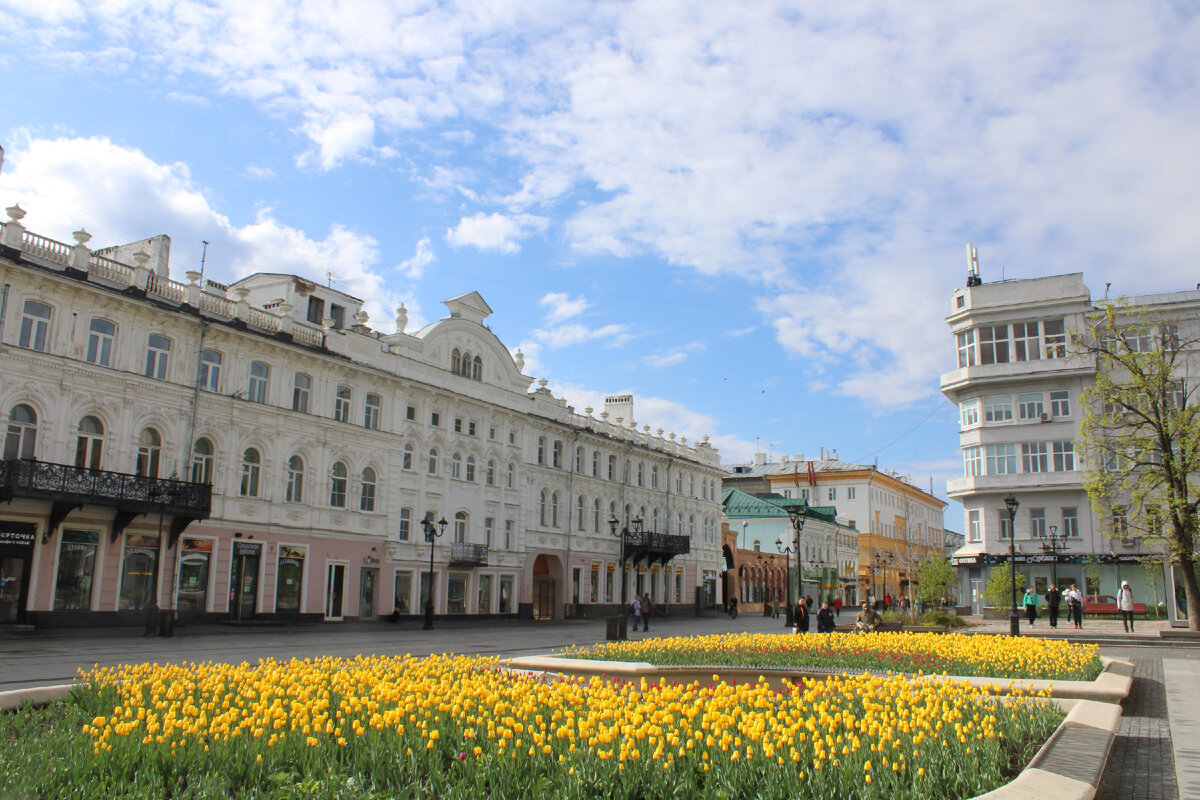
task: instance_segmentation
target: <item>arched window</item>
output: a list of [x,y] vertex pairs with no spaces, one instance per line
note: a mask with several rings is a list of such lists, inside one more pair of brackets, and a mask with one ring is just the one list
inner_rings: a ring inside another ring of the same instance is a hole
[[413,465],[415,452],[413,445],[407,442],[404,446],[402,456],[402,469],[406,471],[410,471],[413,469]]
[[462,459],[460,454],[456,452],[452,454],[451,465],[451,477],[455,479],[461,478],[461,473]]
[[507,488],[511,489],[514,487],[515,479],[515,465],[511,463],[507,465]]
[[427,472],[431,475],[436,475],[438,470],[438,452],[435,448],[431,448],[428,455]]
[[592,477],[599,477],[600,473],[600,452],[597,450],[592,452]]
[[465,479],[469,482],[474,482],[476,478],[476,462],[474,456],[468,456],[465,463]]
[[208,438],[202,437],[196,440],[193,448],[191,466],[191,481],[196,483],[212,484],[215,448]]
[[651,465],[651,489],[658,489],[658,465]]
[[5,440],[3,460],[30,459],[35,458],[35,449],[37,426],[37,416],[33,408],[25,404],[18,404],[12,408],[9,414],[9,422]]
[[694,515],[689,515],[689,528],[688,533],[689,537],[694,539],[696,531],[695,519]]
[[455,514],[454,521],[454,543],[465,543],[468,535],[468,525],[469,519],[468,514],[464,511],[460,511]]
[[304,461],[299,455],[294,455],[289,459],[287,473],[287,482],[285,492],[285,502],[303,503]]
[[548,519],[548,495],[547,491],[543,489],[539,495],[539,522],[542,527],[546,527]]
[[482,361],[480,356],[476,355],[472,360],[471,371],[471,376],[475,381],[480,381],[482,377]]
[[373,430],[378,430],[381,410],[381,396],[372,392],[365,395],[364,416],[364,427]]
[[659,531],[659,510],[656,506],[652,511],[652,521],[651,530],[655,532]]
[[88,469],[100,469],[101,456],[104,449],[104,423],[89,414],[79,421],[79,432],[76,438],[76,467],[82,467]]
[[469,351],[463,351],[459,373],[465,377],[470,377],[471,373],[471,365],[472,357]]
[[23,313],[18,343],[22,347],[45,352],[48,335],[48,328],[51,317],[51,309],[48,305],[28,299],[23,305]]
[[593,531],[598,533],[600,531],[601,519],[601,499],[595,498],[593,505],[593,514],[592,527]]
[[485,483],[488,485],[495,485],[495,464],[494,460],[488,460],[485,473]]
[[147,427],[140,433],[135,468],[135,473],[140,476],[147,477],[159,477],[159,472],[161,449],[161,435],[153,428]]
[[553,442],[552,451],[552,466],[555,468],[562,468],[562,463],[563,443],[557,440]]
[[95,318],[90,321],[88,343],[85,357],[88,362],[102,366],[111,366],[111,354],[116,328],[115,324],[107,320]]
[[586,531],[585,518],[586,501],[583,495],[578,495],[577,502],[576,515],[577,519],[576,523],[578,531]]
[[625,504],[623,521],[626,526],[629,525],[632,514],[631,504]]
[[338,385],[336,388],[335,398],[334,417],[338,422],[349,422],[350,418],[351,402],[352,395],[350,387],[343,385]]
[[461,372],[461,351],[457,348],[453,348],[451,355],[451,366],[450,368],[452,372],[457,374]]
[[244,451],[242,458],[242,469],[239,494],[245,497],[259,497],[259,482],[261,466],[261,456],[255,448],[249,448]]
[[333,464],[330,473],[331,478],[330,489],[330,506],[340,508],[344,508],[346,504],[348,470],[343,462],[338,461]]
[[147,349],[144,376],[162,380],[166,379],[171,342],[168,338],[159,334],[149,334],[147,342]]
[[559,527],[559,501],[558,492],[553,492],[551,498],[551,521],[552,527],[556,528]]
[[270,367],[265,362],[251,361],[247,397],[250,402],[265,404],[267,400],[270,371]]
[[362,470],[361,478],[360,510],[366,512],[373,512],[375,508],[376,484],[376,471],[371,467],[367,467]]

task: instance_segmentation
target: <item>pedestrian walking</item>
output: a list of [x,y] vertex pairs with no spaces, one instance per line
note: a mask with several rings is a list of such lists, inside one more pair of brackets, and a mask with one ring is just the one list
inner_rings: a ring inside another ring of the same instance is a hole
[[643,624],[643,631],[648,632],[649,628],[648,623],[652,606],[651,600],[648,593],[643,596],[641,609]]
[[1075,629],[1082,629],[1083,597],[1076,583],[1072,584],[1071,588],[1067,591],[1066,596],[1071,617],[1074,623]]
[[738,615],[738,601],[737,597],[732,597],[729,601],[729,613],[731,619],[736,619]]
[[834,613],[830,606],[829,601],[824,601],[816,615],[817,621],[817,633],[830,633],[835,629]]
[[802,597],[797,603],[794,609],[794,634],[808,633],[810,625],[810,616],[808,606]]
[[642,610],[641,599],[635,594],[631,601],[630,608],[633,621],[633,629],[636,633],[641,618]]
[[842,601],[840,597],[835,598],[833,606],[834,606],[835,615],[840,619],[840,612],[842,608]]
[[1038,615],[1038,598],[1032,586],[1026,588],[1027,589],[1023,599],[1023,603],[1025,610],[1029,626],[1033,626]]
[[1060,607],[1063,597],[1062,593],[1056,585],[1051,585],[1048,590],[1045,596],[1048,612],[1049,624],[1052,629],[1056,629],[1058,620]]
[[1117,604],[1122,620],[1126,632],[1134,632],[1134,620],[1133,616],[1134,600],[1133,594],[1128,581],[1123,581],[1117,595]]

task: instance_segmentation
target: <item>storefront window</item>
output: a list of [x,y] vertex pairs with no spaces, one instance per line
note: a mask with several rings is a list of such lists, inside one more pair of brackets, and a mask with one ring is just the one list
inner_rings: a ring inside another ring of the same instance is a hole
[[306,547],[280,545],[276,593],[276,611],[281,612],[299,612],[300,608]]
[[159,542],[157,536],[134,534],[129,534],[126,539],[122,562],[122,575],[119,602],[119,610],[140,610],[148,607],[152,603],[155,586],[155,573],[157,569]]
[[177,608],[181,612],[203,612],[207,610],[207,597],[213,541],[209,539],[201,539],[183,538],[181,546]]
[[92,587],[94,582],[96,553],[99,542],[99,532],[94,531],[63,529],[54,602],[54,610],[87,610],[91,608]]
[[447,588],[447,604],[446,609],[447,613],[466,613],[466,595],[469,576],[462,574],[452,574],[448,577]]
[[397,572],[395,576],[394,611],[401,614],[408,614],[412,613],[411,597],[412,585],[412,572]]
[[491,609],[492,579],[491,575],[479,575],[477,612],[481,614],[490,613]]
[[513,609],[513,576],[501,576],[499,580],[499,594],[498,613],[512,613]]

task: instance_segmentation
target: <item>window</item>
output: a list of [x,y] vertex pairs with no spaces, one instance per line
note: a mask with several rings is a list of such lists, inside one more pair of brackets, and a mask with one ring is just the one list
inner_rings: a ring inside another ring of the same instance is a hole
[[998,511],[999,519],[999,539],[1012,539],[1012,522],[1008,514],[1007,509],[1001,509]]
[[267,393],[270,369],[265,363],[255,361],[251,363],[248,393],[247,399],[252,402],[263,404],[267,403]]
[[457,374],[461,373],[461,368],[462,360],[461,351],[457,348],[453,348],[451,355],[451,364],[450,369],[452,372]]
[[608,455],[607,476],[610,481],[616,480],[616,475],[617,457],[614,455]]
[[1067,332],[1061,319],[1049,319],[1042,322],[1042,332],[1045,337],[1045,359],[1067,359]]
[[1017,470],[1016,444],[998,444],[996,445],[986,445],[987,475],[1015,474]]
[[343,385],[337,385],[335,393],[334,420],[341,422],[349,422],[350,417],[352,393],[350,387]]
[[1175,410],[1179,410],[1184,408],[1186,401],[1185,385],[1183,380],[1169,381],[1166,387],[1166,398],[1169,408]]
[[3,460],[30,459],[35,458],[35,449],[37,426],[37,416],[33,408],[25,404],[18,404],[11,409],[4,447]]
[[1111,510],[1110,524],[1113,538],[1120,538],[1122,544],[1129,545],[1128,524],[1126,509],[1124,506],[1114,505]]
[[958,366],[961,368],[976,365],[975,330],[968,330],[957,334],[958,360]]
[[463,430],[463,422],[462,418],[457,418],[457,416],[454,420],[453,427],[454,432],[462,434]]
[[431,412],[430,419],[430,425],[434,427],[440,427],[440,416],[438,412]]
[[600,477],[600,452],[597,450],[592,452],[592,477]]
[[345,307],[330,303],[330,315],[333,320],[333,328],[340,330],[345,326]]
[[1070,393],[1066,390],[1060,391],[1052,391],[1049,393],[1050,405],[1050,413],[1052,417],[1063,417],[1070,416]]
[[103,446],[104,425],[95,416],[84,416],[79,425],[77,436],[75,462],[75,466],[83,468],[100,469]]
[[107,320],[101,319],[92,319],[89,328],[89,336],[85,359],[90,363],[106,367],[111,365],[111,354],[116,328],[115,324]]
[[1056,441],[1052,443],[1053,467],[1056,472],[1063,471],[1074,471],[1075,467],[1073,445],[1073,441]]
[[548,514],[548,493],[544,488],[539,495],[539,503],[538,507],[539,511],[539,522],[540,526],[545,527],[547,526]]
[[473,380],[480,381],[482,378],[482,361],[480,356],[476,355],[472,360],[471,367],[471,376]]
[[1061,509],[1062,527],[1063,535],[1069,538],[1079,538],[1078,519],[1077,507],[1064,507]]
[[645,485],[644,479],[645,477],[645,466],[643,462],[639,462],[637,466],[637,486],[642,487]]
[[513,576],[501,576],[499,579],[499,596],[497,609],[498,613],[513,613],[513,590],[514,580]]
[[1025,420],[1039,420],[1044,410],[1043,401],[1043,395],[1040,393],[1018,395],[1018,408],[1019,418]]
[[987,326],[979,328],[979,346],[980,364],[1007,363],[1009,359],[1008,325],[1003,325],[997,326]]
[[24,303],[22,319],[18,343],[21,347],[45,352],[48,335],[48,328],[51,317],[51,310],[49,306],[29,299]]
[[585,518],[586,501],[583,495],[579,495],[577,499],[576,512],[576,529],[579,531],[586,531]]
[[837,496],[837,492],[836,488],[830,488],[828,491],[828,499],[830,503],[836,501]]
[[984,413],[986,422],[998,422],[1009,421],[1013,420],[1012,400],[1011,396],[993,396],[984,398]]
[[214,446],[209,438],[201,437],[194,444],[192,455],[190,480],[195,483],[211,484],[214,464]]
[[467,435],[473,437],[477,435],[476,431],[477,431],[476,423],[473,421],[469,421],[467,424]]
[[261,466],[261,458],[259,452],[254,448],[249,448],[244,451],[242,458],[242,467],[239,494],[244,497],[259,497],[259,482]]
[[976,510],[968,511],[968,540],[971,542],[978,542],[982,541],[980,521],[980,511]]
[[1026,323],[1015,323],[1012,327],[1015,361],[1029,361],[1041,359],[1040,347],[1039,322],[1028,322]]
[[380,395],[373,393],[369,393],[365,395],[364,420],[363,424],[365,428],[373,430],[378,430],[381,410],[381,400]]
[[488,439],[494,441],[496,438],[496,427],[488,427]]
[[402,454],[402,470],[409,471],[413,470],[414,450],[413,445],[410,443],[405,443]]
[[513,520],[505,520],[505,528],[503,544],[504,549],[507,550],[511,549],[511,542],[514,525]]
[[979,424],[979,408],[980,404],[978,398],[960,403],[961,421],[962,427],[967,427]]
[[545,451],[546,441],[545,437],[539,437],[537,441],[536,463],[540,465],[545,465]]
[[330,487],[330,506],[340,508],[344,508],[346,505],[348,470],[343,462],[338,461],[333,464],[330,473],[331,480]]
[[309,297],[306,318],[310,322],[319,325],[323,324],[325,304],[324,300],[316,297]]
[[406,405],[406,419],[410,421],[415,421],[416,417],[416,407],[411,405]]
[[144,375],[156,379],[165,380],[168,366],[168,359],[171,346],[170,340],[160,334],[150,334],[148,338]]
[[1138,330],[1136,331],[1127,331],[1124,335],[1124,339],[1126,346],[1131,353],[1146,353],[1151,351],[1154,345],[1152,333],[1147,330]]
[[485,470],[485,484],[491,486],[495,485],[495,464],[494,460],[488,460]]
[[[601,519],[601,500],[597,498],[593,501],[592,518],[592,530],[597,533],[600,531]],[[657,514],[657,508],[654,513]]]
[[847,499],[852,500],[856,499],[855,494],[856,496],[856,487],[848,487],[847,492]]
[[438,453],[436,448],[431,448],[428,453],[427,472],[431,475],[436,475],[438,467]]
[[1045,538],[1046,534],[1046,520],[1044,508],[1032,508],[1029,510],[1030,520],[1030,538]]
[[140,433],[135,468],[135,473],[140,476],[154,478],[159,477],[159,472],[161,449],[161,436],[154,428],[146,428]]
[[557,440],[553,442],[552,451],[552,466],[557,469],[562,467],[563,442]]
[[285,502],[303,503],[304,462],[300,456],[294,455],[289,459],[287,473],[287,481],[285,491]]
[[451,472],[450,477],[454,479],[461,479],[461,473],[462,459],[460,454],[456,452],[452,454],[451,465]]
[[376,485],[376,471],[371,467],[365,467],[361,474],[360,510],[366,512],[375,512]]
[[584,457],[584,447],[577,447],[575,454],[575,473],[583,473]]
[[209,349],[202,349],[200,359],[199,382],[200,388],[214,392],[219,391],[221,366],[223,357],[220,352]]
[[475,482],[476,478],[476,462],[474,456],[468,456],[466,460],[465,469],[465,479],[469,482]]
[[514,487],[515,473],[515,465],[510,463],[507,467],[507,473],[506,484],[507,488],[511,489]]
[[298,372],[294,377],[293,395],[292,402],[292,410],[304,413],[308,413],[309,409],[309,400],[312,382],[311,378],[307,375]]
[[491,549],[493,542],[493,537],[495,521],[493,517],[486,517],[484,521],[484,543],[487,548]]
[[98,531],[63,529],[62,533],[54,600],[54,610],[90,610],[93,593],[96,559],[100,536]]
[[983,475],[982,452],[982,448],[978,446],[963,447],[964,469],[964,477],[971,477]]
[[401,541],[410,541],[411,529],[412,512],[411,508],[404,507],[400,509],[398,533],[398,539]]
[[659,473],[657,465],[652,465],[650,474],[651,484],[651,489],[657,489],[659,484]]
[[455,513],[454,522],[454,543],[466,543],[468,534],[468,515],[463,510]]
[[1021,443],[1022,463],[1022,471],[1028,473],[1043,473],[1048,471],[1047,452],[1047,446],[1045,442]]

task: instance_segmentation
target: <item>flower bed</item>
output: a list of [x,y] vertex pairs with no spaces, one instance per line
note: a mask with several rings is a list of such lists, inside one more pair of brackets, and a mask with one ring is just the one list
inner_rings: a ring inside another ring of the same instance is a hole
[[657,666],[676,665],[726,666],[740,668],[790,668],[813,667],[838,669],[887,671],[1052,680],[1094,680],[1103,670],[1097,646],[1029,637],[976,636],[968,637],[923,633],[877,633],[866,635],[835,633],[819,635],[760,634],[748,633],[611,642],[570,648],[556,654],[571,658],[652,663]]
[[967,798],[999,786],[1021,769],[1063,717],[1042,695],[997,701],[964,682],[911,682],[900,676],[837,677],[777,692],[764,683],[635,684],[598,678],[545,681],[503,670],[491,659],[443,656],[312,660],[233,665],[141,666],[91,672],[64,705],[0,716],[0,736],[9,757],[0,760],[0,795],[16,791],[33,796],[295,797],[299,796],[479,798],[714,797],[803,796],[817,798]]

